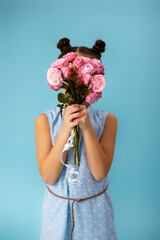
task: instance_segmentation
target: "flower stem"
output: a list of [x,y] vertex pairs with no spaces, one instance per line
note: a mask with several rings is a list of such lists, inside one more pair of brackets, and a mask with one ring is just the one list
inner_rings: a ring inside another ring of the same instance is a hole
[[74,147],[74,163],[76,166],[76,125],[74,128],[75,134]]
[[78,139],[77,150],[78,164],[78,166],[80,166],[80,162],[79,153],[79,143],[80,131],[79,124],[78,126],[78,132],[77,136],[78,134]]

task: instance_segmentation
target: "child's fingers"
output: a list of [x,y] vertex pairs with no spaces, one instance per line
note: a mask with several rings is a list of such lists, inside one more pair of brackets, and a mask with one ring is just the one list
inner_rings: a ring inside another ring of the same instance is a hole
[[72,113],[72,114],[68,116],[68,121],[70,122],[74,120],[75,119],[83,117],[85,113],[83,112],[75,112],[77,113]]
[[83,110],[83,106],[82,108],[79,104],[75,104],[68,106],[66,109],[66,114],[67,116],[71,115],[71,114],[76,112],[81,111]]
[[71,126],[72,128],[80,123],[81,123],[82,120],[80,119],[75,119],[71,124]]

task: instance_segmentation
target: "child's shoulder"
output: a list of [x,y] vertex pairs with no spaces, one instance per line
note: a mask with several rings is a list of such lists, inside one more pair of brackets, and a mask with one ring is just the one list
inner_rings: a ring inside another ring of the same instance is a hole
[[38,115],[37,115],[36,119],[42,119],[47,117],[49,121],[49,122],[53,121],[53,119],[57,116],[59,108],[58,110],[58,106],[57,108],[54,108],[46,110]]
[[57,113],[59,109],[58,108],[58,107],[54,108],[51,108],[47,110],[46,110],[42,113],[48,114],[52,114]]
[[59,113],[59,109],[57,106],[56,108],[52,108],[45,111],[44,112],[45,116],[46,115],[50,121],[54,121],[53,120],[58,117],[57,116]]
[[108,112],[102,109],[98,109],[94,107],[95,108],[91,108],[93,109],[93,113],[98,116],[104,116],[108,115]]
[[112,121],[117,121],[117,119],[116,115],[110,112],[100,109],[94,109],[94,112],[97,117],[103,118],[103,116],[106,120],[106,118],[109,119],[114,120]]

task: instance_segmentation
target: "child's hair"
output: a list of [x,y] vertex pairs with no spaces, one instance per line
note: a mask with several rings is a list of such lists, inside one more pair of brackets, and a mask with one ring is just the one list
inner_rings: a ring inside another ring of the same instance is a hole
[[104,41],[100,40],[100,39],[96,41],[92,48],[89,48],[82,46],[77,47],[79,46],[72,47],[70,44],[70,40],[67,38],[64,38],[60,39],[57,45],[57,49],[58,47],[61,51],[61,53],[58,58],[58,59],[62,57],[66,54],[70,52],[78,52],[85,55],[90,57],[91,58],[95,58],[101,60],[101,52],[104,52],[105,50],[105,45],[106,45]]

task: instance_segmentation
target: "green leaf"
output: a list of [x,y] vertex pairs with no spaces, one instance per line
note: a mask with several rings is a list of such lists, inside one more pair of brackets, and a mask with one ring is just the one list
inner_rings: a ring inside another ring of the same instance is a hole
[[58,101],[62,103],[67,103],[68,100],[67,99],[65,94],[63,93],[59,93],[58,96]]
[[64,84],[64,85],[61,86],[61,88],[67,89],[68,87],[68,86]]
[[73,97],[75,98],[75,94],[74,89],[75,87],[72,81],[70,83],[70,91]]
[[93,76],[99,72],[96,71],[92,73]]
[[57,107],[60,107],[60,113],[62,119],[62,109],[63,109],[65,105],[63,104],[57,104]]
[[57,107],[61,107],[64,108],[65,104],[57,104]]
[[63,83],[64,82],[70,83],[70,80],[66,78],[67,79],[63,79]]

